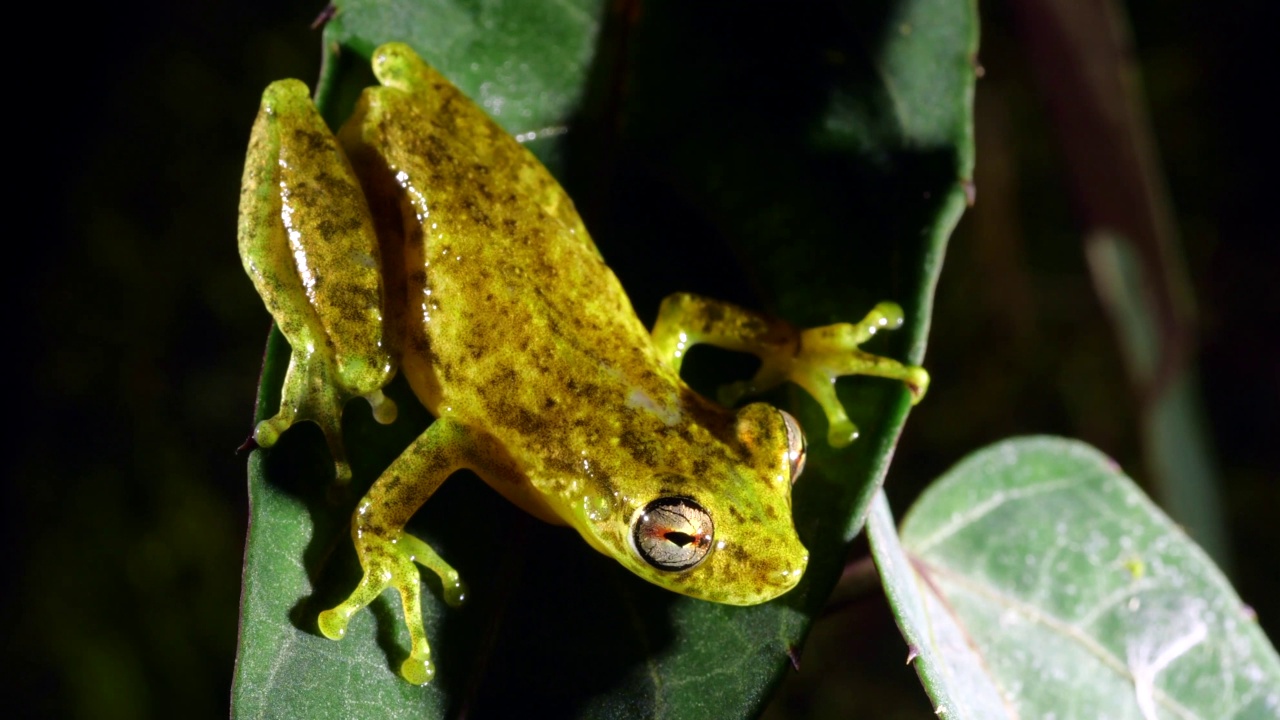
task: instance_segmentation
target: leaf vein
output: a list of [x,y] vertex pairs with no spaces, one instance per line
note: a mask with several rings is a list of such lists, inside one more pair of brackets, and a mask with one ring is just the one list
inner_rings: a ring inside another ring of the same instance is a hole
[[[918,559],[921,566],[928,568],[930,573],[943,577],[957,585],[986,598],[997,605],[1014,611],[1062,636],[1075,642],[1092,654],[1105,666],[1137,686],[1140,681],[1127,663],[1123,662],[1098,642],[1086,634],[1077,626],[1003,592],[999,589],[973,579],[963,573],[943,566],[930,564]],[[1199,720],[1199,716],[1157,688],[1151,687],[1151,697],[1178,717],[1188,720]]]
[[1075,484],[1075,478],[1058,478],[1037,485],[1009,490],[998,491],[982,502],[975,505],[965,512],[956,514],[945,524],[932,534],[915,543],[911,543],[912,551],[921,556],[928,552],[934,546],[946,540],[1009,502],[1028,498],[1070,487]]

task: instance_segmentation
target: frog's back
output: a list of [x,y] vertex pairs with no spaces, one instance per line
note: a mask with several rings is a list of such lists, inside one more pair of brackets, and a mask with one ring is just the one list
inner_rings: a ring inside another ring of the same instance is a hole
[[[403,198],[403,233],[382,231],[385,237],[405,236],[383,251],[388,276],[403,275],[404,287],[391,287],[392,299],[403,311],[403,366],[420,397],[438,414],[442,407],[484,415],[483,419],[550,427],[583,415],[582,396],[570,388],[612,386],[615,393],[654,377],[655,362],[646,329],[639,322],[624,291],[595,248],[568,196],[542,165],[438,73],[423,64],[418,74],[395,73],[381,78],[386,87],[368,90],[342,138],[359,166],[382,162],[372,195]],[[403,269],[394,267],[403,256]]]

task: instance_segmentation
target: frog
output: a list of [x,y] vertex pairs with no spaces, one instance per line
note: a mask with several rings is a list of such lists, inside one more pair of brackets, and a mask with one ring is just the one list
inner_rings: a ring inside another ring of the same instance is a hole
[[[333,134],[317,111],[304,82],[279,80],[265,90],[246,154],[237,237],[244,267],[291,350],[278,413],[257,423],[253,437],[261,448],[271,448],[290,427],[305,420],[319,424],[333,460],[336,484],[350,483],[351,471],[340,430],[346,402],[363,397],[380,423],[395,422],[397,405],[382,391],[398,372],[435,419],[374,481],[352,512],[350,531],[363,576],[345,601],[318,614],[317,628],[326,638],[341,640],[352,617],[390,587],[398,591],[411,646],[399,674],[416,686],[430,682],[436,672],[423,622],[421,566],[439,577],[444,602],[458,606],[467,593],[460,575],[429,544],[405,530],[408,521],[450,475],[467,468],[516,506],[542,520],[574,529],[589,546],[659,587],[707,601],[736,605],[766,603],[795,587],[810,559],[792,520],[791,493],[804,468],[808,442],[794,416],[766,402],[740,402],[789,381],[806,390],[825,411],[830,445],[846,447],[858,434],[834,390],[837,377],[869,374],[902,382],[917,403],[930,383],[925,369],[858,349],[879,331],[900,328],[904,311],[891,301],[878,304],[859,322],[800,329],[776,317],[692,293],[675,293],[662,302],[652,329],[644,327],[563,188],[535,156],[407,45],[392,42],[375,49],[370,60],[378,85],[364,89],[350,118]],[[727,385],[715,401],[692,390],[679,374],[688,350],[699,343],[755,354],[762,364],[752,379]]]

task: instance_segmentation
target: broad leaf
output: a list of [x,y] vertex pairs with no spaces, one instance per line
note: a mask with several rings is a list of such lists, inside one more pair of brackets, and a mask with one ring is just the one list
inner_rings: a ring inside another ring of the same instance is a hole
[[964,630],[943,604],[943,599],[926,591],[912,569],[911,559],[901,545],[885,495],[880,492],[873,501],[867,524],[867,532],[886,595],[907,644],[907,661],[914,664],[933,702],[939,718],[1008,718],[1008,711],[993,680],[985,670],[981,658],[969,644]]
[[[535,133],[531,147],[562,180],[644,320],[651,320],[663,295],[687,289],[772,311],[804,325],[859,319],[878,300],[895,299],[907,307],[907,328],[868,349],[914,361],[922,358],[932,294],[947,237],[964,207],[963,181],[972,166],[970,113],[977,20],[971,3],[912,0],[786,8],[654,2],[613,16],[597,1],[543,4],[457,2],[344,4],[330,27],[322,109],[331,122],[341,121],[358,85],[369,81],[361,58],[383,40],[407,40],[517,136]],[[516,714],[531,706],[553,707],[560,716],[734,717],[755,714],[786,667],[838,575],[847,542],[859,531],[869,501],[883,476],[909,405],[905,390],[892,382],[850,377],[838,389],[863,437],[840,453],[824,446],[825,420],[808,397],[773,397],[794,407],[813,438],[811,461],[795,496],[796,525],[813,558],[804,582],[787,596],[759,607],[737,608],[693,600],[652,587],[592,550],[570,531],[534,522],[468,474],[448,480],[409,525],[460,571],[472,589],[467,606],[447,609],[433,577],[426,575],[425,615],[439,674],[430,686],[412,688],[395,674],[408,646],[397,598],[390,592],[354,618],[345,640],[336,643],[318,636],[315,614],[345,597],[359,577],[346,523],[355,497],[335,506],[325,500],[328,461],[318,431],[296,427],[271,452],[255,451],[250,464],[251,526],[246,559],[242,636],[234,700],[237,715],[328,717]],[[366,487],[431,419],[397,380],[392,389],[403,415],[392,427],[376,426],[361,402],[349,407],[344,424],[358,488]],[[750,372],[726,354],[694,352],[686,366],[699,390]],[[274,410],[287,347],[273,334],[263,378],[260,414]]]
[[1109,458],[1078,442],[1054,438],[1008,440],[970,456],[932,485],[906,515],[899,545],[886,502],[878,500],[870,527],[874,552],[905,637],[919,655],[917,668],[941,715],[950,718],[1102,717],[1153,720],[1157,718],[1273,718],[1280,714],[1280,660],[1252,616],[1205,553],[1151,503]]

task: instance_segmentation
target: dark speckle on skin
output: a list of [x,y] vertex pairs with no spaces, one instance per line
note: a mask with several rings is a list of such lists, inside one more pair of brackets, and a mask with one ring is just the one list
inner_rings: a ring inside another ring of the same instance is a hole
[[512,416],[512,426],[518,431],[527,436],[534,436],[542,433],[545,427],[539,420],[536,414],[523,407],[515,407]]
[[705,479],[710,474],[711,468],[710,462],[706,458],[698,457],[693,461],[692,468],[692,472],[695,479]]
[[619,436],[619,445],[624,450],[638,463],[645,467],[653,467],[657,461],[657,454],[654,440],[650,437],[629,429]]
[[313,154],[325,153],[331,151],[335,146],[332,136],[326,135],[318,132],[302,129],[295,130],[295,135],[297,142],[305,148],[305,152]]
[[662,484],[658,491],[660,496],[686,496],[690,494],[692,489],[696,488],[697,484],[690,479],[680,475],[672,473],[662,475],[661,480]]
[[544,459],[544,463],[546,467],[563,477],[571,477],[577,474],[580,469],[576,459],[568,458],[556,453],[549,453]]
[[705,320],[704,329],[712,327],[722,322],[724,318],[724,314],[722,308],[717,305],[710,305],[703,308],[703,313]]
[[594,476],[594,481],[599,488],[603,496],[610,497],[619,491],[619,489],[611,476],[604,474],[598,474]]

